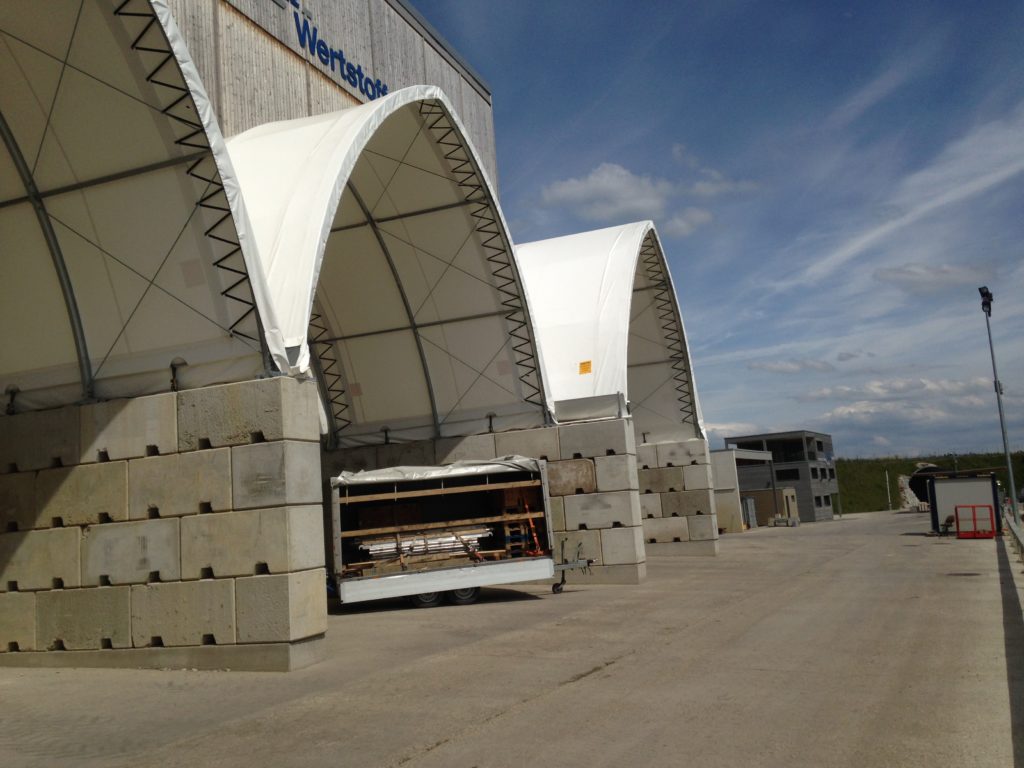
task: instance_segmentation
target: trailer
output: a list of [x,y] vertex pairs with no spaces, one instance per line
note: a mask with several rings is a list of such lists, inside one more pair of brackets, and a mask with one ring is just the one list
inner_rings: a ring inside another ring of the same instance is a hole
[[556,570],[552,552],[546,461],[516,456],[486,461],[463,461],[441,467],[400,467],[343,474],[331,479],[332,582],[341,603],[405,596],[421,608],[435,605],[445,600],[459,604],[474,602],[480,587],[553,578],[555,571],[575,566],[562,562]]

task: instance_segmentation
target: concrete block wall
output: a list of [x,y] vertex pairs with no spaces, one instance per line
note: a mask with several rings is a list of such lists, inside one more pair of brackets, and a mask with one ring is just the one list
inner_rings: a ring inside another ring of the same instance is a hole
[[327,630],[318,405],[315,384],[283,377],[0,417],[0,664],[111,666],[175,666],[287,669],[316,659],[308,647]]
[[706,439],[691,439],[683,441],[638,445],[636,451],[636,457],[644,540],[647,552],[652,555],[718,555],[719,535],[715,492],[712,480],[711,459]]
[[553,551],[558,562],[564,552],[567,559],[584,558],[595,561],[589,572],[569,571],[567,581],[574,583],[604,583],[637,584],[647,576],[633,425],[629,419],[607,419],[525,430],[397,444],[344,449],[324,454],[324,476],[336,475],[343,470],[354,471],[406,464],[446,464],[462,459],[487,459],[514,454],[547,460]]

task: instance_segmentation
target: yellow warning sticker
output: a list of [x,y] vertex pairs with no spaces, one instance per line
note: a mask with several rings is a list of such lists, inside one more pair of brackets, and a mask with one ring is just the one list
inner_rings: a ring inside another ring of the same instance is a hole
[[579,375],[584,375],[592,373],[592,362],[593,361],[589,360],[579,362]]

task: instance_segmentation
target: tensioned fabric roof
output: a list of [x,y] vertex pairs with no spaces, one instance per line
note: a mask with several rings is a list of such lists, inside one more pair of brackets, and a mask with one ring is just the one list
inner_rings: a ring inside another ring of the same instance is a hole
[[[227,197],[236,197],[231,169],[210,105],[164,0],[4,0],[0,5],[0,312],[0,384],[18,411],[101,397],[142,394],[171,388],[171,363],[175,363],[181,387],[254,377],[264,370],[256,303],[264,304],[261,271],[248,269],[239,241],[248,227],[243,201]],[[283,360],[283,343],[275,336],[270,342]]]
[[607,400],[620,395],[627,399],[638,439],[647,442],[704,437],[704,429],[681,312],[669,269],[652,221],[646,221],[515,246],[517,257],[529,291],[547,385],[558,419],[606,415]]
[[226,143],[253,226],[253,239],[265,276],[278,332],[287,347],[290,373],[313,369],[321,383],[326,431],[341,445],[358,445],[534,426],[545,422],[546,408],[527,302],[504,220],[490,184],[446,96],[436,87],[414,86],[336,113],[263,125],[231,138]]

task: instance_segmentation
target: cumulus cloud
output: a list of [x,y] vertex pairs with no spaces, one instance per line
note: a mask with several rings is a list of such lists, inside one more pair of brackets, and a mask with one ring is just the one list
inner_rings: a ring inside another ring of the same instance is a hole
[[662,216],[675,189],[671,181],[644,175],[638,175],[615,163],[602,163],[586,176],[556,181],[542,189],[541,198],[546,204],[565,206],[577,212],[582,218],[594,221],[643,219]]
[[687,237],[702,225],[711,221],[714,217],[707,209],[688,207],[673,216],[661,227],[665,234],[676,237]]
[[747,368],[754,370],[761,370],[774,373],[793,374],[806,371],[817,372],[828,372],[836,370],[828,361],[804,359],[788,359],[790,360],[766,361],[757,361],[748,363]]
[[[706,200],[753,190],[758,186],[750,181],[730,179],[718,170],[701,166],[682,144],[673,144],[671,154],[675,161],[689,169],[698,171],[700,177],[695,181],[672,179],[634,173],[620,164],[609,162],[602,163],[585,175],[555,181],[541,189],[541,199],[545,205],[562,207],[589,221],[612,222],[635,219],[661,219],[673,208],[672,202],[680,198],[697,197]],[[712,220],[713,214],[704,208],[686,207],[672,215],[665,227],[666,234],[678,237],[688,236],[699,226]],[[693,175],[685,170],[683,175]]]

